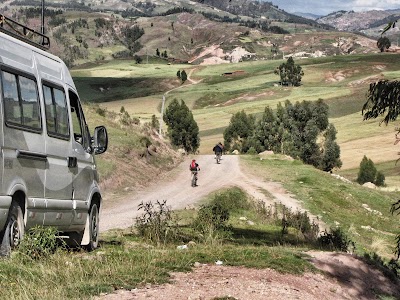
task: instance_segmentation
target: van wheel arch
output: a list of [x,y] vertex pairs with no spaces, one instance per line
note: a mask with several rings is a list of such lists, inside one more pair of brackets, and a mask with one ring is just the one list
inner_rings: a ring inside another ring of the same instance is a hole
[[10,255],[11,251],[17,247],[20,243],[25,233],[24,212],[25,214],[25,196],[23,192],[18,192],[13,195],[12,200],[7,219],[6,224],[3,231],[1,232],[0,237],[1,244],[0,245],[0,255],[5,256]]

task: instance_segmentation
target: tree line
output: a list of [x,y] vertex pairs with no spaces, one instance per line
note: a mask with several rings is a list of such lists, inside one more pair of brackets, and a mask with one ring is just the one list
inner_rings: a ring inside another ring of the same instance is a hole
[[251,115],[247,115],[244,111],[238,112],[232,116],[229,126],[224,130],[224,137],[225,149],[228,151],[237,150],[241,153],[259,153],[265,151],[271,151],[291,156],[324,171],[330,171],[334,168],[340,168],[342,164],[340,157],[340,148],[336,141],[336,136],[337,132],[333,124],[330,124],[328,120],[328,105],[324,103],[322,98],[315,102],[306,101],[293,103],[287,100],[283,105],[279,102],[275,113],[268,105],[265,109],[261,119],[257,120]]
[[[328,105],[321,99],[314,102],[307,101],[292,103],[287,100],[283,105],[279,103],[275,112],[267,105],[261,118],[257,120],[253,115],[248,115],[243,111],[238,112],[233,115],[228,126],[223,133],[224,138],[225,150],[230,151],[237,150],[241,153],[249,153],[253,154],[265,151],[271,151],[291,156],[324,171],[330,171],[335,168],[340,168],[342,164],[340,157],[340,148],[336,141],[336,128],[328,120]],[[173,145],[184,148],[188,152],[195,153],[200,146],[199,129],[192,113],[183,100],[174,99],[168,107],[163,118],[168,127],[168,135]]]

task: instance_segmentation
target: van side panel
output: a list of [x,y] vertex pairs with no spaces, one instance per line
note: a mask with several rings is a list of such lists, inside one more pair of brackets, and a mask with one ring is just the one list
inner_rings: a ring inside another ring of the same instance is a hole
[[[4,89],[4,82],[2,76],[2,91],[1,95],[2,111],[3,141],[2,150],[4,167],[3,180],[3,194],[10,194],[14,186],[19,185],[25,186],[28,193],[33,197],[43,198],[44,194],[44,188],[45,172],[47,164],[45,150],[43,127],[40,132],[30,132],[29,130],[17,128],[8,125],[4,125],[4,97],[8,96],[8,91]],[[7,66],[11,66],[11,71],[22,76],[20,77],[29,76],[36,77],[37,75],[31,51],[20,45],[7,40],[0,35],[0,67]]]

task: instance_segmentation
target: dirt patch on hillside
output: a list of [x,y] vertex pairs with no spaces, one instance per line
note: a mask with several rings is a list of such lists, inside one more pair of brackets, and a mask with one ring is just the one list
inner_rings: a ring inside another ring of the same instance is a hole
[[[222,104],[223,106],[227,106],[235,104],[239,102],[246,101],[253,101],[258,100],[262,97],[270,97],[274,95],[275,93],[272,91],[268,91],[270,92],[266,92],[257,94],[245,94],[239,97],[232,99],[229,100]],[[215,106],[219,106],[219,103],[218,105]]]
[[330,71],[325,74],[325,82],[339,82],[344,80],[349,77],[353,76],[361,71],[358,70],[356,69],[354,70],[343,70],[335,72],[332,72]]
[[270,299],[327,300],[350,299],[378,299],[381,295],[389,295],[399,300],[400,292],[397,281],[393,282],[383,276],[382,272],[350,254],[319,252],[308,252],[311,263],[323,272],[315,273],[308,272],[302,275],[283,274],[270,269],[251,269],[243,267],[234,267],[219,265],[200,264],[196,262],[192,272],[185,273],[181,272],[171,273],[171,283],[160,285],[148,285],[144,287],[131,290],[119,290],[112,294],[104,294],[96,299],[119,300],[135,299],[158,300],[163,299],[188,300],[213,299],[219,297],[233,297],[230,299],[244,299],[261,300]]

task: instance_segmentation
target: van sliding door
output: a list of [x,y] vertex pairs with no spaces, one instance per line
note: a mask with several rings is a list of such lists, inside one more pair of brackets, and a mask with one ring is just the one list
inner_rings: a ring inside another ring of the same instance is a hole
[[73,195],[72,178],[72,173],[69,167],[68,162],[71,152],[71,139],[68,108],[66,95],[63,87],[57,85],[49,82],[43,82],[43,92],[45,103],[46,129],[47,129],[46,144],[46,150],[48,157],[48,168],[46,171],[46,177],[45,196],[47,205],[44,223],[46,225],[56,225],[62,230],[68,228],[71,222],[73,209],[72,200]]

